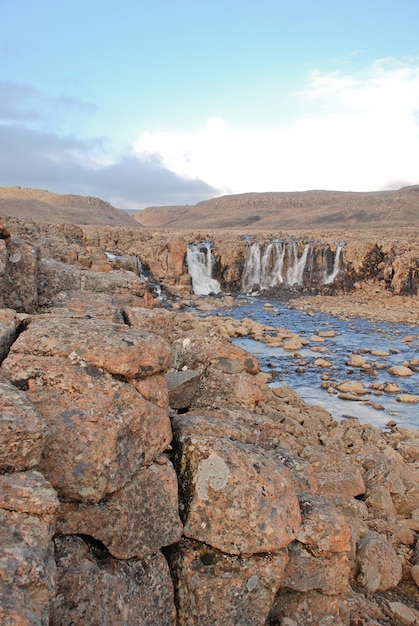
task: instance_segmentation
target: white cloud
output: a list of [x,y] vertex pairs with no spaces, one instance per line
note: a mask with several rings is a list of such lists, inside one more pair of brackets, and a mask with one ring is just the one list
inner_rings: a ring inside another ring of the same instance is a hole
[[252,130],[234,130],[222,119],[210,119],[203,130],[187,133],[143,133],[134,146],[136,154],[142,158],[158,155],[164,165],[177,174],[192,179],[199,178],[225,193],[236,193],[248,191],[275,191],[311,189],[372,190],[419,182],[418,160],[419,154],[419,65],[417,61],[397,62],[391,59],[377,61],[362,72],[354,74],[314,72],[309,76],[305,88],[292,96],[300,108],[302,104],[307,112],[291,124]]

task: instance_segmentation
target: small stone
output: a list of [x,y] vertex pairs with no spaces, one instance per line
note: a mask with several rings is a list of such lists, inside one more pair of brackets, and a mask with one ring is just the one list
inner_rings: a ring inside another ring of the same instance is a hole
[[397,365],[399,366],[394,366],[390,368],[389,367],[388,373],[394,376],[401,377],[405,377],[410,376],[414,373],[413,372],[410,368],[403,365]]

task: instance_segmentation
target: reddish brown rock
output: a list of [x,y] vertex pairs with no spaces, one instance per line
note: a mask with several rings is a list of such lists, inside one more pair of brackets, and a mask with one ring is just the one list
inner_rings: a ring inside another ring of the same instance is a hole
[[173,341],[174,327],[174,317],[173,313],[163,308],[153,307],[152,310],[142,307],[124,307],[124,312],[127,322],[131,328],[144,331],[150,332],[164,339],[169,342]]
[[81,534],[88,535],[102,542],[113,556],[119,559],[143,558],[157,552],[161,547],[169,545],[179,540],[182,534],[182,526],[178,513],[178,497],[177,478],[172,465],[161,456],[158,461],[141,470],[121,489],[113,493],[99,503],[90,505],[66,502],[61,503],[57,523],[57,531],[63,534]]
[[365,493],[365,485],[363,477],[359,467],[338,450],[331,451],[307,446],[300,455],[309,461],[313,468],[317,477],[319,494],[341,494],[351,496],[356,496]]
[[291,626],[344,626],[348,623],[341,618],[341,599],[340,595],[327,595],[315,590],[306,593],[280,588],[274,602],[269,615],[270,623]]
[[170,421],[165,411],[145,400],[132,385],[120,381],[100,369],[63,358],[27,355],[15,351],[3,362],[2,370],[15,383],[28,388],[28,396],[47,423],[49,431],[40,467],[62,498],[85,502],[98,502],[107,494],[119,489],[143,466],[148,464],[165,450],[171,439]]
[[52,302],[52,306],[48,311],[50,315],[59,315],[69,317],[92,317],[113,323],[123,324],[124,320],[121,308],[114,302],[111,295],[86,291],[66,291],[58,294]]
[[55,566],[53,555],[52,537],[55,530],[55,514],[58,507],[58,500],[55,492],[39,472],[30,472],[0,475],[0,611],[1,623],[7,625],[33,624],[44,626],[49,625],[49,606],[55,592]]
[[223,553],[207,545],[192,541],[184,540],[175,546],[171,552],[170,563],[176,591],[178,608],[178,624],[183,626],[208,625],[226,626],[247,625],[263,626],[266,622],[270,607],[283,578],[287,558],[286,551],[270,554],[234,557]]
[[289,546],[288,551],[289,561],[285,572],[285,576],[282,586],[285,588],[300,592],[319,591],[327,595],[335,595],[343,593],[348,588],[350,575],[350,563],[347,553],[333,553],[326,557],[317,555],[315,549],[312,551],[296,540]]
[[383,591],[397,586],[402,576],[402,567],[395,550],[383,535],[376,532],[370,532],[358,542],[357,549],[357,557],[360,570],[358,577],[358,582],[370,592]]
[[281,464],[272,459],[259,448],[225,439],[194,437],[178,439],[176,452],[181,498],[183,504],[184,536],[199,540],[230,554],[246,554],[278,551],[292,541],[298,531],[301,519],[298,503],[289,471]]
[[176,626],[176,613],[173,595],[173,587],[167,564],[163,556],[157,553],[142,560],[134,559],[119,561],[111,557],[100,547],[87,543],[80,538],[71,536],[55,538],[55,557],[57,565],[57,593],[51,609],[50,626],[61,626],[73,624],[89,624],[93,626],[101,626],[105,624],[140,624],[146,626]]
[[167,411],[169,404],[169,396],[165,374],[156,374],[153,375],[131,381],[131,382],[138,392],[142,395],[144,399],[161,408],[165,411]]
[[18,472],[33,468],[40,462],[42,452],[47,436],[47,429],[45,421],[34,407],[26,393],[18,389],[7,380],[0,377],[0,472]]
[[6,245],[10,243],[11,239],[11,235],[8,229],[2,224],[0,224],[0,238],[2,241],[3,239],[6,244]]
[[297,492],[304,492],[299,499],[301,508],[301,499],[304,493],[310,493],[315,494],[318,490],[318,485],[316,475],[310,463],[296,454],[294,454],[285,448],[278,445],[273,452],[273,456],[285,465],[290,470]]
[[68,359],[69,362],[82,367],[90,365],[129,379],[146,377],[164,371],[169,364],[170,356],[170,346],[163,340],[152,334],[132,329],[124,325],[112,324],[96,319],[63,319],[62,317],[38,316],[31,323],[25,333],[21,334],[13,346],[13,355],[36,355],[40,357],[58,356]]
[[302,523],[297,536],[297,541],[320,556],[326,556],[332,553],[347,553],[351,550],[350,534],[350,530],[343,515],[336,507],[333,503],[322,497],[300,492],[298,496],[302,518]]

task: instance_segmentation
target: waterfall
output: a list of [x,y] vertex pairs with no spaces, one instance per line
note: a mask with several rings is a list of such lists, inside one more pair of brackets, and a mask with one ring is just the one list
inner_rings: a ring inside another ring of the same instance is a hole
[[260,286],[261,272],[261,252],[259,243],[255,242],[250,246],[249,254],[244,267],[242,278],[242,289],[246,292],[251,290],[256,286]]
[[198,245],[190,244],[187,249],[187,261],[188,271],[192,279],[192,286],[194,294],[203,295],[208,295],[212,293],[218,294],[221,290],[220,282],[212,278],[212,273],[213,259],[210,242],[203,242]]
[[344,246],[344,243],[337,243],[336,251],[334,261],[332,272],[329,274],[326,273],[326,269],[324,272],[323,284],[325,285],[333,283],[335,279],[339,272],[339,264],[340,260],[341,252]]
[[291,286],[296,284],[301,286],[303,283],[303,276],[309,250],[310,250],[310,244],[306,244],[300,258],[298,258],[298,248],[296,242],[292,242],[288,244],[288,261],[289,259],[287,274],[287,284]]
[[[283,284],[290,286],[295,284],[302,285],[304,272],[310,247],[310,245],[306,243],[302,256],[298,258],[298,248],[296,242],[290,242],[286,243],[277,240],[266,243],[262,252],[259,243],[255,242],[250,246],[249,253],[243,272],[242,279],[242,288],[244,292],[254,291],[258,289],[265,290],[277,287]],[[285,258],[287,253],[287,266],[286,279],[284,279],[283,273]]]

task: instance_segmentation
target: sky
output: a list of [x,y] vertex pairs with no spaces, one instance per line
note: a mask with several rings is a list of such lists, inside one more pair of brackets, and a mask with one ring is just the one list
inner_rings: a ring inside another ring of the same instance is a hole
[[134,210],[149,206],[191,204],[226,193],[320,190],[375,191],[419,183],[419,0],[0,0],[0,186],[18,185],[63,193],[97,196],[120,208]]

